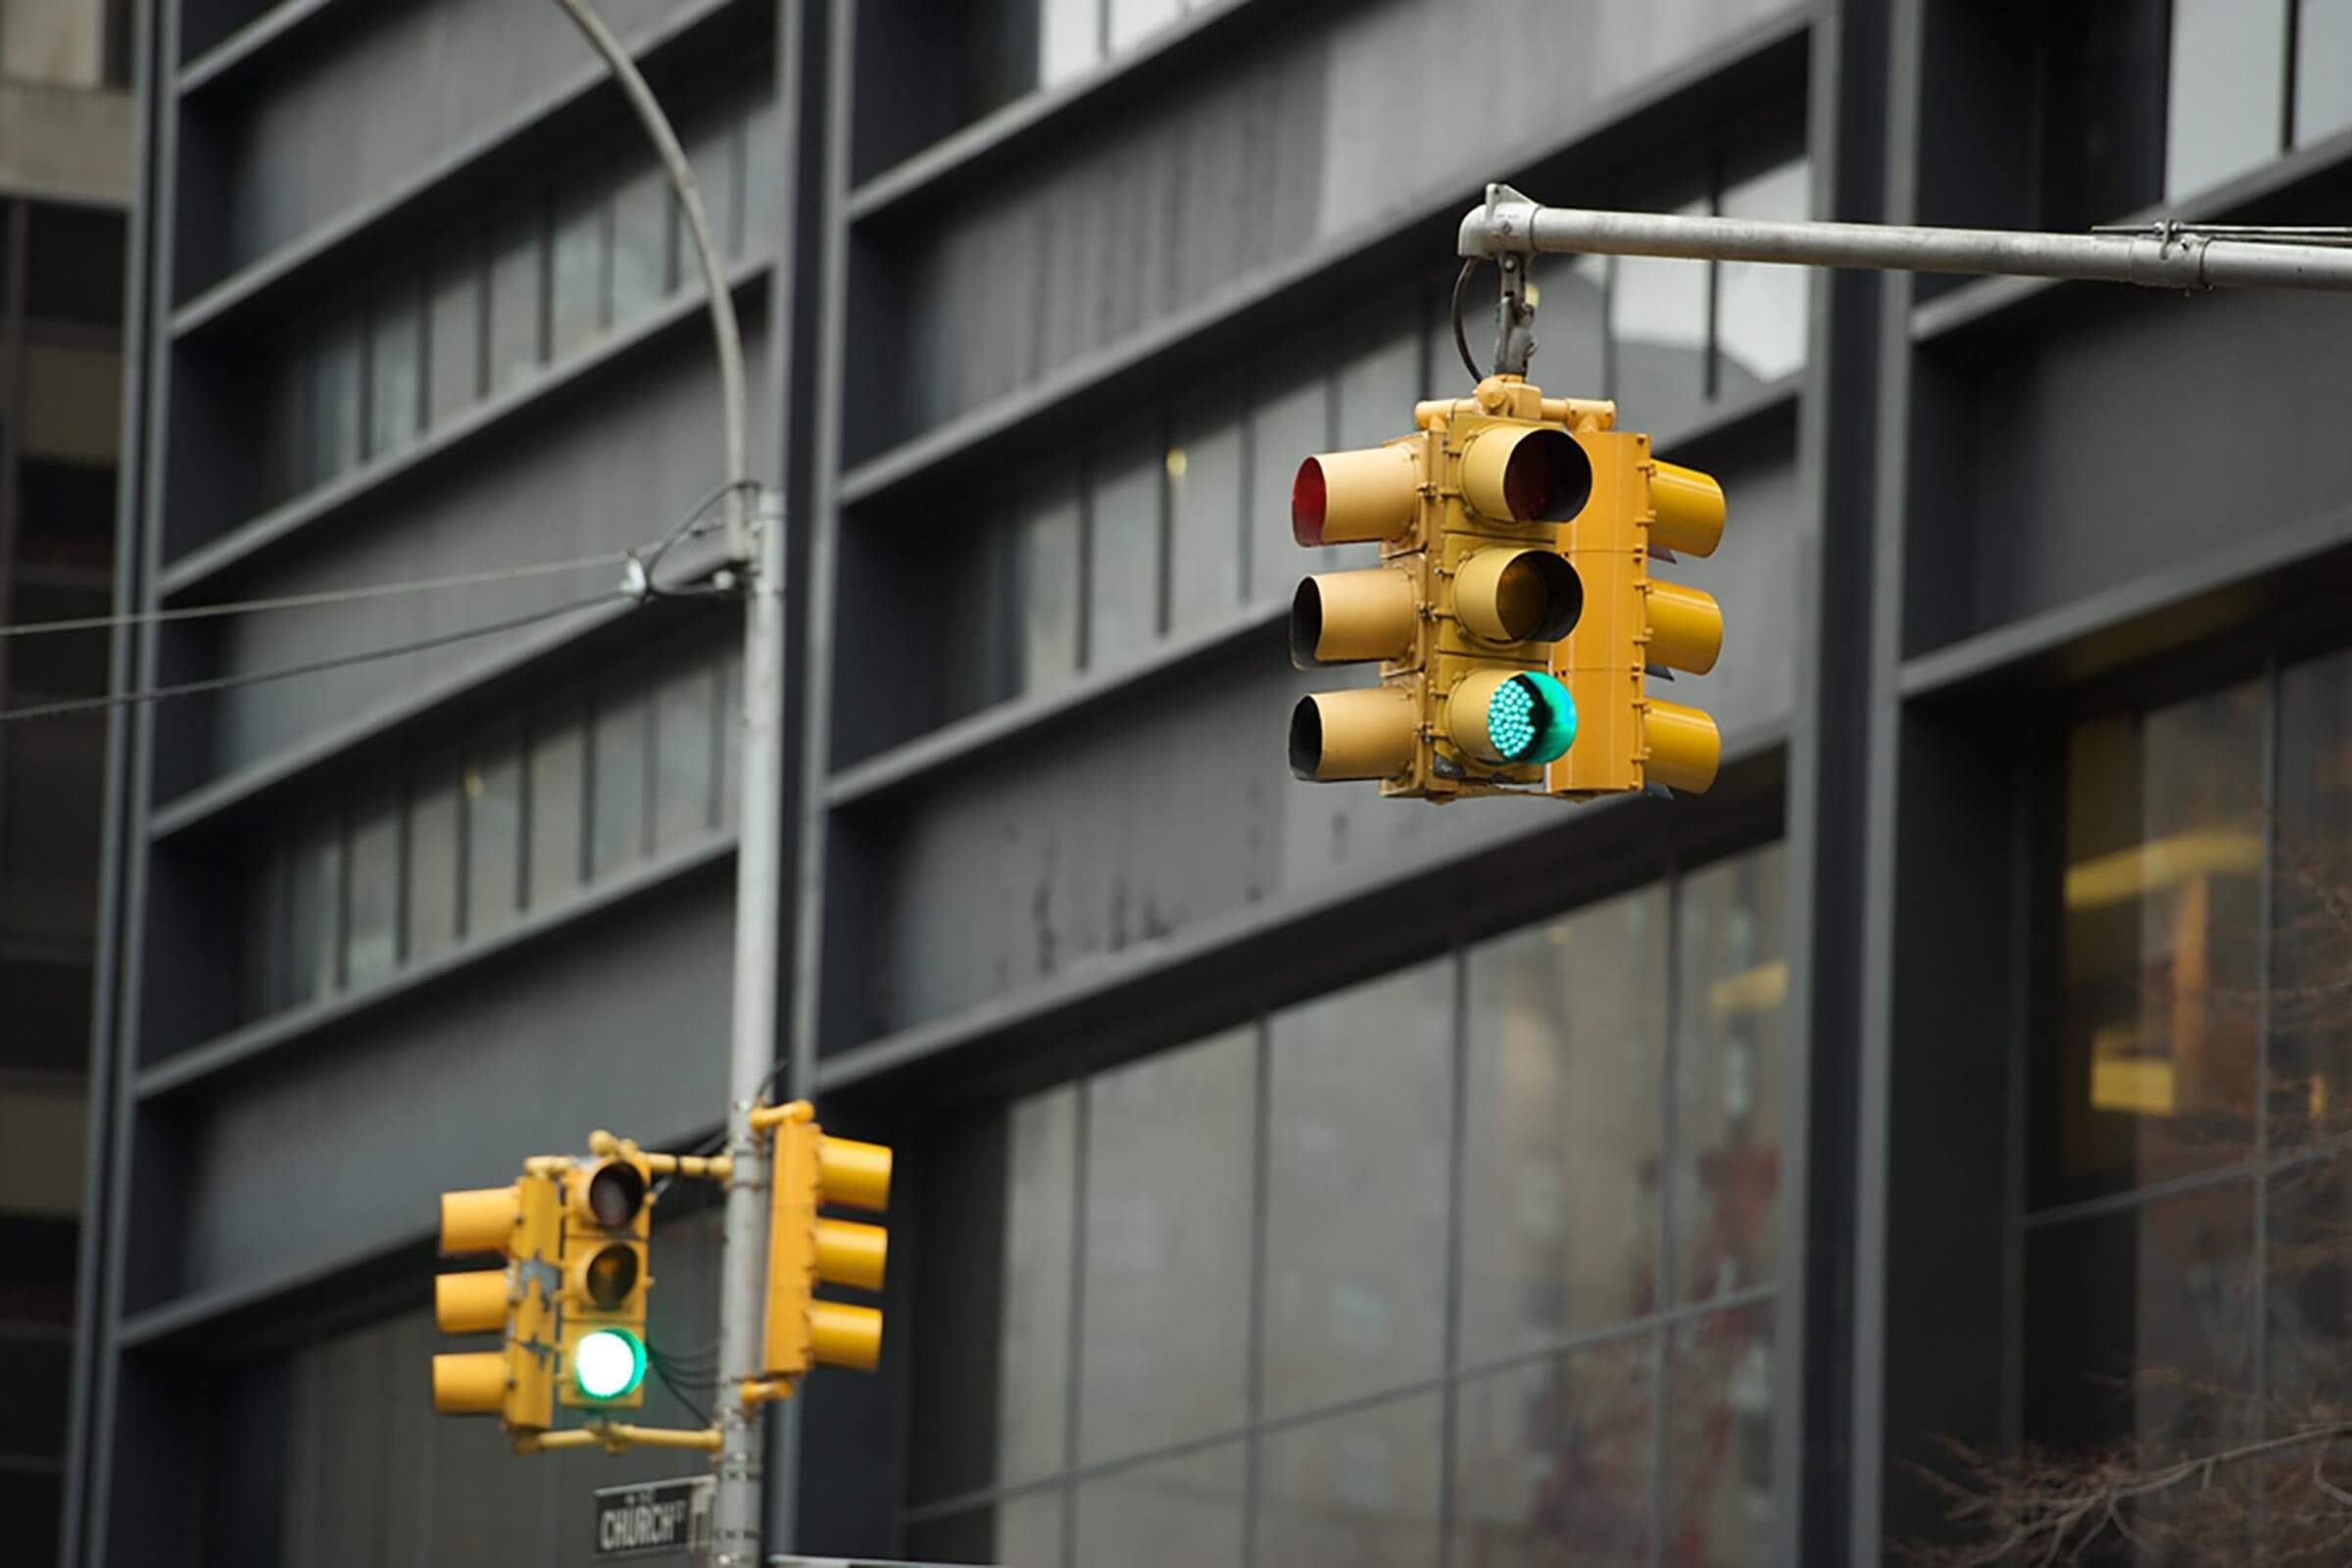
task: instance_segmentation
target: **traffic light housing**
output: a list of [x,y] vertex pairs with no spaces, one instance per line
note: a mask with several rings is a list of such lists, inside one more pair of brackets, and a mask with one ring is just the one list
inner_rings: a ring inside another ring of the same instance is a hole
[[1317,455],[1302,463],[1293,486],[1293,536],[1303,547],[1377,540],[1383,557],[1377,567],[1308,576],[1295,593],[1291,621],[1293,662],[1302,668],[1379,662],[1380,685],[1302,697],[1292,712],[1288,754],[1294,774],[1308,781],[1378,780],[1383,795],[1437,799],[1543,788],[1546,765],[1573,748],[1579,723],[1571,691],[1554,673],[1552,648],[1579,624],[1587,595],[1573,564],[1560,553],[1560,528],[1584,508],[1592,483],[1589,457],[1538,389],[1516,378],[1494,377],[1469,399],[1417,407],[1418,432],[1366,451]]
[[799,1378],[819,1362],[871,1370],[878,1364],[883,1325],[882,1313],[873,1307],[817,1299],[813,1292],[822,1282],[871,1291],[882,1288],[887,1257],[887,1232],[879,1226],[822,1217],[818,1210],[831,1203],[880,1212],[887,1207],[893,1152],[883,1146],[825,1136],[806,1101],[783,1105],[772,1129],[770,1210],[762,1368],[770,1378]]
[[650,1286],[650,1219],[653,1200],[648,1164],[625,1144],[620,1151],[573,1164],[564,1174],[557,1396],[564,1406],[599,1410],[640,1406],[650,1359],[645,1336],[647,1296]]
[[563,1237],[559,1182],[550,1172],[528,1170],[510,1187],[444,1193],[441,1200],[440,1250],[444,1255],[495,1252],[507,1257],[504,1268],[438,1274],[435,1283],[435,1322],[444,1333],[465,1334],[502,1330],[501,1349],[435,1354],[431,1378],[434,1409],[451,1414],[496,1414],[511,1431],[544,1431],[552,1422]]
[[1548,768],[1548,792],[1575,798],[1617,792],[1702,793],[1712,785],[1720,763],[1720,729],[1708,712],[1649,696],[1647,679],[1709,672],[1722,651],[1722,612],[1711,595],[1653,575],[1656,563],[1712,555],[1721,539],[1725,514],[1723,492],[1712,476],[1653,459],[1646,434],[1615,430],[1606,415],[1583,420],[1575,436],[1590,458],[1593,483],[1589,505],[1561,529],[1561,548],[1587,589],[1586,612],[1573,634],[1554,646],[1552,671],[1569,689],[1583,726],[1578,745]]

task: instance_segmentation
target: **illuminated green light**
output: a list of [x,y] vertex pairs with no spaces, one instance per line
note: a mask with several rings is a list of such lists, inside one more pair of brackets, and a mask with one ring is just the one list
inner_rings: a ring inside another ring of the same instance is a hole
[[603,1401],[626,1397],[641,1385],[649,1362],[645,1347],[637,1335],[625,1329],[606,1328],[584,1335],[574,1346],[572,1373],[576,1388],[583,1396]]
[[1488,736],[1497,756],[1513,765],[1548,763],[1567,752],[1574,741],[1577,725],[1575,707],[1564,685],[1548,674],[1524,671],[1499,684],[1489,704],[1487,715]]

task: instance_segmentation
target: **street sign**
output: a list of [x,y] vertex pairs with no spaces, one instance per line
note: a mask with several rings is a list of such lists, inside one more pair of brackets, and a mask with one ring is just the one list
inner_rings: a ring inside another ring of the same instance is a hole
[[700,1553],[708,1547],[715,1476],[704,1475],[664,1481],[597,1489],[593,1497],[595,1512],[593,1555],[599,1559]]

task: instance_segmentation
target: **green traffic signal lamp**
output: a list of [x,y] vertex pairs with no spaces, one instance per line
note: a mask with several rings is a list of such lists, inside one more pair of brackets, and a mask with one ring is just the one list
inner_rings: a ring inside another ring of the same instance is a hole
[[638,1335],[625,1328],[605,1327],[583,1335],[575,1344],[572,1358],[572,1376],[575,1389],[585,1399],[610,1402],[624,1399],[636,1392],[643,1382],[650,1361],[645,1345]]

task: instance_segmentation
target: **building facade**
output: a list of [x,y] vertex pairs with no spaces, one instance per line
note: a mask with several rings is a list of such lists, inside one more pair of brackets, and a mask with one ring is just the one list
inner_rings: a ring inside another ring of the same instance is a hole
[[[125,227],[132,141],[127,7],[87,0],[40,0],[0,11],[0,625],[102,617],[92,631],[0,638],[0,710],[102,696],[108,686],[116,480],[120,453]],[[82,1217],[101,833],[109,719],[96,712],[0,728],[0,1378],[13,1394],[0,1424],[0,1503],[17,1546],[44,1562],[55,1552],[65,1491]]]
[[[2073,228],[2119,220],[2327,221],[2352,187],[2352,8],[2337,0],[2112,0],[2103,4],[1153,0],[611,0],[603,9],[671,107],[713,211],[751,347],[756,460],[793,517],[790,1020],[777,1059],[832,1127],[900,1151],[883,1374],[818,1376],[774,1434],[773,1545],[1005,1563],[1870,1563],[1947,1527],[1918,1465],[1946,1440],[2200,1442],[2215,1430],[2198,1400],[2092,1386],[2119,1365],[2164,1363],[2261,1402],[2342,1331],[2340,1281],[2270,1265],[2331,1217],[2316,1150],[2341,1057],[2324,1012],[2272,1002],[2328,989],[2328,865],[2347,848],[2341,602],[2352,474],[2336,381],[2352,309],[2317,296],[2208,297],[1643,260],[1543,262],[1537,381],[1598,397],[1731,497],[1724,547],[1683,572],[1725,606],[1723,664],[1675,694],[1723,719],[1725,771],[1705,797],[1571,808],[1490,800],[1435,809],[1288,777],[1284,617],[1300,572],[1284,501],[1300,458],[1406,431],[1415,399],[1464,390],[1447,317],[1455,220],[1491,177],[1556,201],[1733,215]],[[431,580],[413,594],[156,623],[128,639],[117,685],[224,684],[131,710],[110,796],[91,1212],[100,1216],[63,1554],[67,1563],[585,1562],[591,1488],[686,1470],[661,1455],[509,1455],[494,1432],[426,1406],[433,1200],[605,1126],[680,1148],[713,1132],[724,1095],[739,616],[704,599],[628,606],[611,587],[717,479],[716,388],[693,268],[627,109],[554,10],[497,0],[173,0],[141,17],[123,602],[150,611]],[[710,1337],[713,1220],[677,1199],[657,1231],[656,1353]]]

